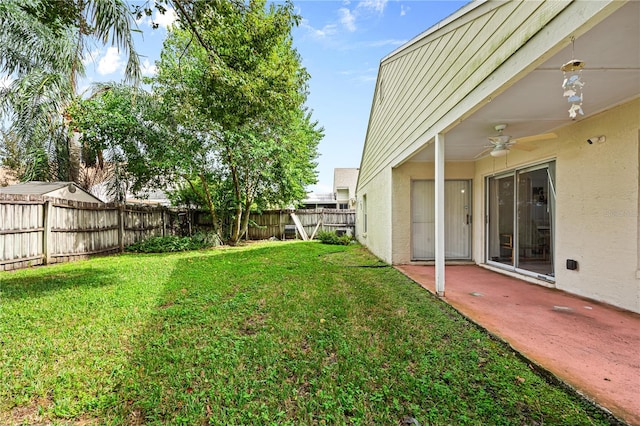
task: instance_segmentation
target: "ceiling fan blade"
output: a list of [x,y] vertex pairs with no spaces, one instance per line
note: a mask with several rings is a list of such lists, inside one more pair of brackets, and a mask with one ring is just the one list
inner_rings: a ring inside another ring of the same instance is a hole
[[532,151],[536,149],[534,146],[531,146],[519,144],[513,144],[509,145],[510,150],[511,149],[524,151],[528,151],[528,152]]
[[517,142],[520,143],[527,143],[537,141],[547,140],[557,138],[557,135],[554,133],[543,133],[545,134],[541,134],[529,136],[513,139]]

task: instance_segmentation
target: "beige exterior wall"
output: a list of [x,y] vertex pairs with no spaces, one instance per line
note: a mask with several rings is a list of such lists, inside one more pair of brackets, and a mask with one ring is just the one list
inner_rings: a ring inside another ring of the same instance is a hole
[[348,202],[350,209],[355,207],[354,203],[356,195],[356,187],[358,179],[359,169],[357,168],[334,168],[334,179],[333,190],[336,195],[336,201],[339,203],[344,203]]
[[[356,237],[359,242],[365,246],[373,253],[387,263],[392,263],[391,248],[392,235],[391,230],[391,171],[389,170],[380,173],[366,185],[360,187],[358,194],[356,216]],[[364,219],[365,213],[364,209],[365,197],[366,201],[367,231],[364,230]]]
[[[392,207],[392,228],[393,238],[392,250],[393,254],[392,259],[393,264],[402,264],[411,262],[411,245],[412,241],[411,228],[411,182],[414,180],[435,179],[435,166],[433,162],[408,162],[393,170],[392,176],[393,180],[392,187],[393,194]],[[445,167],[445,180],[470,180],[474,179],[475,166],[473,162],[446,162]]]
[[[537,142],[535,151],[527,152],[512,150],[507,157],[497,158],[487,157],[477,162],[474,183],[474,215],[483,219],[474,221],[474,251],[478,263],[485,262],[485,217],[477,213],[486,211],[484,191],[486,177],[504,171],[549,160],[556,160],[556,226],[555,249],[556,288],[640,313],[640,264],[639,209],[639,166],[640,98],[626,104],[556,131],[558,139]],[[566,259],[577,259],[579,267],[577,271],[566,270]],[[587,144],[587,138],[606,135],[606,143]]]

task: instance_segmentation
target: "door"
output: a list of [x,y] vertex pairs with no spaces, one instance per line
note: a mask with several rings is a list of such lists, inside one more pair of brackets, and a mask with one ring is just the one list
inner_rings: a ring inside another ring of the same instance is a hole
[[553,252],[554,248],[555,174],[554,162],[517,170],[509,173],[487,179],[487,216],[488,220],[487,227],[487,262],[531,275],[552,278],[554,274]]
[[[446,180],[445,188],[445,259],[471,259],[471,188],[470,181],[464,180]],[[417,180],[412,182],[411,196],[412,214],[412,260],[435,260],[435,184],[433,180]]]

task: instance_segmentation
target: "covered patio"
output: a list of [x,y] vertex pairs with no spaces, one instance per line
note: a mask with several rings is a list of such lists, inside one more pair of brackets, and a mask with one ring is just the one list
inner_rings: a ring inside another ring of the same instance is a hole
[[[547,288],[494,272],[477,265],[446,265],[447,284],[446,292],[442,299],[472,321],[507,343],[522,355],[610,412],[617,418],[631,424],[640,424],[640,359],[637,354],[640,343],[640,315],[554,289]],[[400,271],[435,295],[435,266],[407,265],[396,266]]]

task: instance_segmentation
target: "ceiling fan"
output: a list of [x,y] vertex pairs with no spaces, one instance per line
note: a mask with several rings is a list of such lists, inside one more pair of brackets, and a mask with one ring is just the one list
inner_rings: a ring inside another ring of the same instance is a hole
[[507,126],[506,124],[498,124],[493,127],[498,132],[498,136],[493,136],[488,138],[490,145],[485,145],[485,149],[475,157],[477,159],[485,156],[489,154],[494,157],[501,157],[507,155],[511,148],[526,151],[531,151],[536,148],[525,145],[528,142],[551,139],[558,137],[555,133],[548,133],[535,135],[513,139],[508,135],[504,135],[503,132]]

